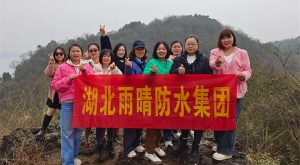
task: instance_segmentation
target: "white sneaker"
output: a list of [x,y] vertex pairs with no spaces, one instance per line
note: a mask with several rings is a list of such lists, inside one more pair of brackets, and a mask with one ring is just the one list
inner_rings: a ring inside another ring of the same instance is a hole
[[220,161],[223,160],[228,159],[233,157],[230,155],[226,155],[222,154],[215,152],[217,153],[214,153],[212,157],[216,160]]
[[153,164],[162,164],[161,158],[160,160],[155,154],[149,154],[146,152],[144,156],[145,161],[146,160],[150,160]]
[[165,141],[165,147],[171,146],[172,148],[173,146],[172,141]]
[[137,156],[136,152],[133,150],[127,155],[127,157],[132,158]]
[[217,146],[213,146],[212,149],[212,151],[217,152]]
[[155,152],[160,156],[162,157],[166,155],[166,154],[163,150],[159,148],[155,148]]
[[179,138],[181,134],[179,131],[176,133],[174,133],[174,137],[177,138]]
[[134,150],[140,153],[144,152],[145,150],[145,148],[140,145],[141,146],[137,146]]
[[81,165],[82,161],[81,163],[81,160],[76,157],[74,160],[74,165]]
[[190,134],[193,139],[194,137],[194,131],[192,130],[190,130]]

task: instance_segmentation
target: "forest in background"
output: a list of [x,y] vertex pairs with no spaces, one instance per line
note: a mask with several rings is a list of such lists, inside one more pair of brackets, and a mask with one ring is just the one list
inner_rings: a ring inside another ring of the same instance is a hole
[[[253,72],[252,78],[248,81],[249,89],[248,93],[243,102],[242,112],[238,130],[238,136],[244,140],[248,149],[246,152],[260,160],[260,155],[266,155],[271,158],[277,159],[283,164],[299,164],[300,156],[300,101],[300,80],[299,73],[300,49],[299,38],[285,40],[266,43],[260,43],[258,39],[253,39],[243,32],[232,27],[235,33],[238,47],[247,50],[251,61],[251,65]],[[1,78],[0,89],[0,116],[3,120],[0,121],[0,137],[6,133],[18,127],[31,126],[39,126],[41,122],[42,116],[46,108],[45,102],[47,95],[47,87],[49,83],[49,79],[44,76],[44,70],[48,63],[48,58],[47,54],[51,52],[58,46],[62,46],[67,50],[70,45],[74,43],[80,44],[86,52],[88,44],[96,42],[100,45],[100,34],[84,34],[80,37],[60,42],[59,43],[53,40],[46,45],[38,45],[36,50],[31,51],[21,55],[19,60],[11,62],[10,66],[15,69],[14,76],[6,75]],[[120,42],[124,43],[129,51],[134,40],[139,39],[145,41],[149,56],[148,60],[151,59],[154,44],[159,40],[164,40],[170,43],[174,40],[180,40],[182,43],[186,37],[190,35],[195,35],[199,37],[200,41],[200,51],[209,57],[210,50],[216,47],[216,41],[218,33],[226,26],[208,16],[194,14],[196,15],[176,16],[170,16],[163,19],[155,19],[147,25],[141,22],[132,22],[125,25],[117,31],[108,32],[113,47]],[[96,32],[100,27],[95,27]]]

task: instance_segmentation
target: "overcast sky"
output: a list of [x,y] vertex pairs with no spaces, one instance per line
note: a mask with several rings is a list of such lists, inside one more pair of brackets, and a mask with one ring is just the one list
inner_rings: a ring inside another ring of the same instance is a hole
[[77,37],[85,33],[94,34],[98,32],[100,24],[105,24],[107,31],[117,30],[122,27],[127,23],[134,21],[140,21],[147,24],[156,18],[162,19],[166,16],[175,15],[186,15],[195,14],[208,15],[226,25],[230,25],[237,29],[240,29],[250,36],[264,42],[272,41],[295,37],[300,35],[300,5],[299,0],[249,0],[245,1],[239,0],[0,0],[0,13],[1,17],[0,24],[1,33],[0,48],[0,74],[8,71],[13,74],[13,70],[9,69],[9,64],[13,59],[18,59],[21,54],[36,49],[37,45],[42,45],[44,46],[52,40],[61,41]]

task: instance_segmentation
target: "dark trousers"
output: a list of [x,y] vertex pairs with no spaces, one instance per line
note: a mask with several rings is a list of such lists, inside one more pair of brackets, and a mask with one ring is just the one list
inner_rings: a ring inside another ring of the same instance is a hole
[[155,150],[155,148],[158,148],[159,146],[160,141],[162,137],[162,133],[160,129],[147,129],[146,132],[146,150],[148,154],[154,154]]
[[128,128],[124,128],[123,137],[123,142],[124,154],[127,155],[135,148],[140,145],[140,140],[141,134],[143,129]]
[[[193,145],[199,145],[200,142],[203,134],[203,130],[194,130],[194,134]],[[180,137],[180,141],[181,140],[187,139],[189,134],[190,130],[181,130],[181,134],[182,133]]]
[[108,141],[112,141],[113,140],[113,136],[114,128],[106,128],[108,129],[104,128],[96,128],[96,139],[97,145],[101,145],[102,144],[105,133],[105,130],[107,130],[107,139]]
[[174,133],[172,129],[163,129],[163,133],[164,141],[172,141],[173,139]]

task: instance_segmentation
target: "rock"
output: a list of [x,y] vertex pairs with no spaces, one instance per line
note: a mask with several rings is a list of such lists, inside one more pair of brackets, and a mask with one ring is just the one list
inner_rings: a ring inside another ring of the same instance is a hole
[[47,133],[43,139],[45,140],[37,141],[34,138],[34,134],[39,133],[37,132],[41,129],[39,128],[19,128],[13,131],[8,135],[3,136],[3,138],[0,147],[0,165],[4,165],[15,162],[16,158],[18,158],[18,160],[22,161],[22,159],[27,160],[25,159],[34,160],[38,156],[43,157],[44,153],[51,152],[55,150],[59,147],[60,147],[60,136],[59,129],[55,128],[55,125],[51,125],[50,127],[49,125],[49,131],[46,132],[54,132],[52,133]]

